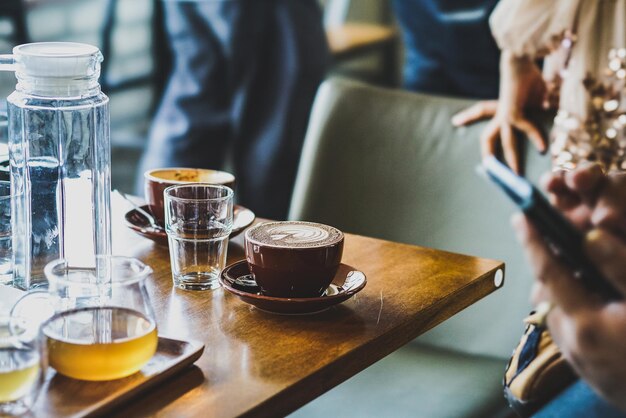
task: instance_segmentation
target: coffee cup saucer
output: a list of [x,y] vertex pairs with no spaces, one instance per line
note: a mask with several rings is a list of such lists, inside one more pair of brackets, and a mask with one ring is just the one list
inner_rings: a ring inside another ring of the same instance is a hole
[[[136,209],[132,209],[125,214],[125,219],[127,227],[131,229],[140,235],[153,241],[159,245],[168,246],[168,238],[165,229],[152,226],[147,218]],[[231,239],[243,232],[248,227],[255,221],[255,215],[251,210],[239,205],[233,205],[233,229],[230,235]],[[141,209],[150,213],[149,205],[140,206]]]
[[311,314],[323,311],[348,299],[363,289],[367,282],[365,274],[346,264],[341,264],[331,284],[322,296],[307,298],[286,298],[263,295],[260,288],[252,276],[246,261],[242,260],[226,267],[219,278],[220,282],[227,291],[237,296],[243,301],[252,305],[261,310],[273,313],[287,315]]

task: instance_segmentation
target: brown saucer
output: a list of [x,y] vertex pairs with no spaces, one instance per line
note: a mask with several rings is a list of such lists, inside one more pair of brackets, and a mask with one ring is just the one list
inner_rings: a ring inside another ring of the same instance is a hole
[[247,261],[243,260],[225,267],[220,277],[220,282],[226,290],[238,296],[241,300],[267,312],[282,314],[307,314],[321,312],[348,299],[365,287],[367,281],[365,274],[345,264],[341,264],[330,286],[321,297],[305,298],[282,298],[263,295],[250,273]]
[[[160,245],[164,246],[168,246],[168,239],[165,229],[153,227],[145,216],[134,208],[125,214],[126,225],[140,235],[151,240]],[[233,229],[230,235],[231,239],[238,235],[253,223],[255,219],[255,215],[251,210],[239,205],[234,205],[233,210]],[[150,211],[148,204],[140,207],[149,213]]]

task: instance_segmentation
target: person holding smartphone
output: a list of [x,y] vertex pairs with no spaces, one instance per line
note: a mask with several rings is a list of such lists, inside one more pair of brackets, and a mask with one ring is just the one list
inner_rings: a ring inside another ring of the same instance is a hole
[[537,413],[537,417],[565,416],[570,417],[626,417],[626,311],[626,207],[626,174],[605,175],[598,165],[586,165],[570,172],[557,172],[549,175],[545,180],[546,188],[551,195],[552,203],[586,234],[584,244],[585,251],[589,258],[618,291],[622,297],[620,301],[607,302],[587,290],[576,280],[571,270],[556,256],[543,239],[539,231],[520,213],[513,218],[513,225],[532,265],[537,279],[531,298],[534,304],[549,303],[552,307],[546,318],[548,327],[553,338],[566,358],[577,372],[581,379]]

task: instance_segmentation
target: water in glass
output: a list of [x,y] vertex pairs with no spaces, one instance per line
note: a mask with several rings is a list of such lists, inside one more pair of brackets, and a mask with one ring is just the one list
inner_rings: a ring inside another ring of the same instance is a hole
[[10,56],[0,56],[0,70],[16,71],[17,88],[8,98],[8,133],[12,190],[23,191],[18,199],[13,199],[14,265],[15,285],[24,289],[46,285],[44,266],[51,261],[62,257],[78,265],[94,265],[96,254],[110,254],[111,246],[110,211],[110,150],[108,97],[101,92],[98,80],[102,56],[98,48],[82,44],[54,42],[19,45]]
[[169,242],[171,262],[174,285],[182,289],[191,290],[206,290],[213,289],[219,286],[218,277],[226,263],[228,240],[230,230],[229,226],[215,221],[207,230],[205,234],[169,234]]
[[7,181],[0,181],[0,284],[9,285],[13,284],[13,260],[11,223],[11,202],[10,183]]
[[233,225],[233,192],[229,187],[206,184],[188,184],[168,187],[164,192],[165,212],[165,228],[168,235],[173,282],[176,287],[187,290],[209,290],[219,287],[219,276],[226,263],[228,241]]

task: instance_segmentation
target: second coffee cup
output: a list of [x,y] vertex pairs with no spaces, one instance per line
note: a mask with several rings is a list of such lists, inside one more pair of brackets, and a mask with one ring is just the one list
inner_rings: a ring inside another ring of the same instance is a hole
[[217,185],[222,185],[234,189],[235,181],[234,175],[227,172],[207,169],[187,168],[161,168],[147,171],[144,174],[145,199],[148,204],[153,215],[162,227],[164,224],[164,191],[168,186],[195,183],[203,183]]
[[320,297],[331,283],[341,262],[344,243],[344,234],[336,228],[318,223],[294,221],[260,223],[247,230],[245,236],[245,248],[246,258],[251,272],[264,294],[277,297],[295,298]]

